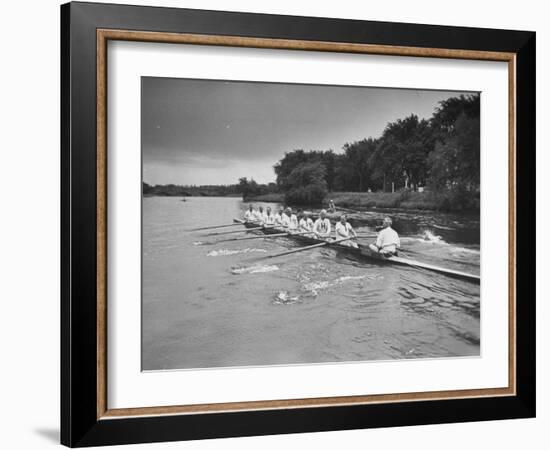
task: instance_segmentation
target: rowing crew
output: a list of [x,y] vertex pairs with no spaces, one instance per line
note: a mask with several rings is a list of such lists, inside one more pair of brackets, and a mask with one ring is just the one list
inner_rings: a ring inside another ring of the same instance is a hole
[[291,229],[297,229],[299,225],[297,216],[292,213],[291,208],[286,209],[281,208],[280,211],[273,214],[271,208],[267,207],[264,212],[262,205],[256,210],[253,205],[249,205],[249,209],[245,212],[244,217],[245,221],[256,223],[263,226],[267,225],[276,226],[280,226]]
[[[332,228],[330,221],[326,216],[326,211],[322,210],[318,219],[314,222],[311,218],[309,213],[300,210],[297,215],[293,213],[291,207],[281,208],[277,213],[273,214],[270,207],[266,208],[265,213],[261,206],[256,210],[253,205],[249,205],[249,209],[245,212],[244,217],[246,221],[256,223],[262,226],[281,227],[292,233],[299,233],[303,236],[327,240],[332,240],[331,234]],[[357,247],[357,243],[351,240],[357,238],[357,234],[343,214],[336,224],[335,229],[335,240],[340,240],[342,245]]]
[[[274,214],[269,206],[264,210],[261,205],[258,209],[254,209],[253,205],[249,205],[249,209],[245,212],[244,217],[245,221],[256,223],[263,226],[278,226],[286,228],[292,231],[297,231],[303,227],[303,225],[313,224],[310,218],[300,215],[300,219],[298,219],[297,215],[292,212],[291,208],[282,208]],[[307,231],[307,228],[303,229]]]
[[[308,237],[314,237],[326,240],[332,240],[331,235],[331,225],[330,221],[326,216],[326,210],[322,210],[319,217],[314,223],[309,214],[299,211],[297,216],[292,212],[291,208],[280,208],[279,212],[273,214],[270,207],[267,207],[265,213],[260,205],[258,210],[254,209],[253,205],[249,205],[249,209],[245,213],[244,217],[246,221],[257,223],[263,226],[282,227],[286,229],[291,233],[299,233]],[[398,234],[392,227],[392,219],[386,216],[383,221],[383,229],[379,232],[375,243],[369,245],[369,249],[374,252],[387,256],[392,256],[397,254],[397,249],[400,248],[400,240]],[[351,246],[357,248],[358,244],[353,239],[357,239],[357,234],[349,222],[348,223],[344,214],[335,225],[335,236],[334,240],[338,240],[341,245]]]

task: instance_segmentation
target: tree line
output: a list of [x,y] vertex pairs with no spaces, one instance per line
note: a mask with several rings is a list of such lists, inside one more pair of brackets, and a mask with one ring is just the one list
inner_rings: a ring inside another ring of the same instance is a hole
[[480,167],[480,94],[455,96],[440,102],[429,119],[420,119],[414,114],[387,124],[381,136],[377,138],[369,137],[362,140],[343,144],[343,153],[336,154],[332,149],[309,151],[298,149],[285,153],[284,157],[274,166],[278,189],[283,192],[288,203],[299,204],[320,204],[328,192],[337,191],[360,192],[388,192],[403,190],[417,191],[419,187],[450,193],[459,197],[479,197]]
[[229,185],[178,185],[174,184],[158,185],[151,185],[143,181],[142,186],[143,194],[147,196],[172,196],[176,197],[193,196],[219,196],[240,195],[241,193],[237,184]]
[[145,196],[185,197],[188,196],[238,196],[242,195],[244,198],[278,192],[278,188],[276,183],[260,184],[252,179],[240,178],[238,184],[218,185],[189,185],[167,184],[160,184],[152,185],[142,181],[142,191]]

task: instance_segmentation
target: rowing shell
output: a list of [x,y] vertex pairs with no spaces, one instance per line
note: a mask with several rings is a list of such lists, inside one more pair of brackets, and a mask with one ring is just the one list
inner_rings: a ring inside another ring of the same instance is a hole
[[[480,283],[480,276],[474,274],[446,268],[418,261],[412,259],[395,256],[386,257],[377,252],[372,251],[368,246],[358,244],[358,248],[340,244],[333,244],[332,247],[339,249],[370,260],[376,260],[380,262],[404,265],[440,273],[445,275],[470,281]],[[247,228],[254,229],[265,234],[283,233],[286,232],[288,237],[304,243],[312,244],[325,242],[324,240],[312,237],[301,235],[295,235],[282,228],[275,227],[271,228],[264,228],[255,223],[247,222],[234,218],[234,222],[243,224]]]

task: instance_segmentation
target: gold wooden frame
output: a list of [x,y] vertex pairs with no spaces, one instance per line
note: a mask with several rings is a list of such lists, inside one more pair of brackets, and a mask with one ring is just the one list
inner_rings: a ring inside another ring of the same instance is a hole
[[[140,416],[229,412],[252,410],[279,409],[336,406],[413,401],[508,396],[516,395],[516,198],[516,147],[515,140],[516,118],[516,57],[515,53],[363,44],[239,37],[233,36],[164,33],[107,29],[97,29],[97,355],[97,419],[109,419],[132,416]],[[191,405],[157,406],[134,408],[109,409],[107,403],[107,292],[106,288],[107,274],[107,128],[107,44],[109,40],[191,44],[276,49],[373,54],[400,56],[483,60],[507,62],[509,75],[509,193],[509,222],[508,226],[509,266],[508,326],[509,336],[508,349],[508,386],[501,388],[475,389],[353,396],[256,401]]]

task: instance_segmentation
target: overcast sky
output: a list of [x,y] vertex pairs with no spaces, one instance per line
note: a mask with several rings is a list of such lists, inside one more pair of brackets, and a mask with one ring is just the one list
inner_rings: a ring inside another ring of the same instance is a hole
[[430,118],[439,101],[461,94],[459,92],[306,85],[179,79],[144,77],[142,81],[142,136],[143,180],[151,184],[235,184],[239,177],[253,178],[262,184],[275,180],[273,166],[286,152],[296,149],[342,151],[343,144],[369,137],[379,137],[387,123],[414,113],[422,118]]

